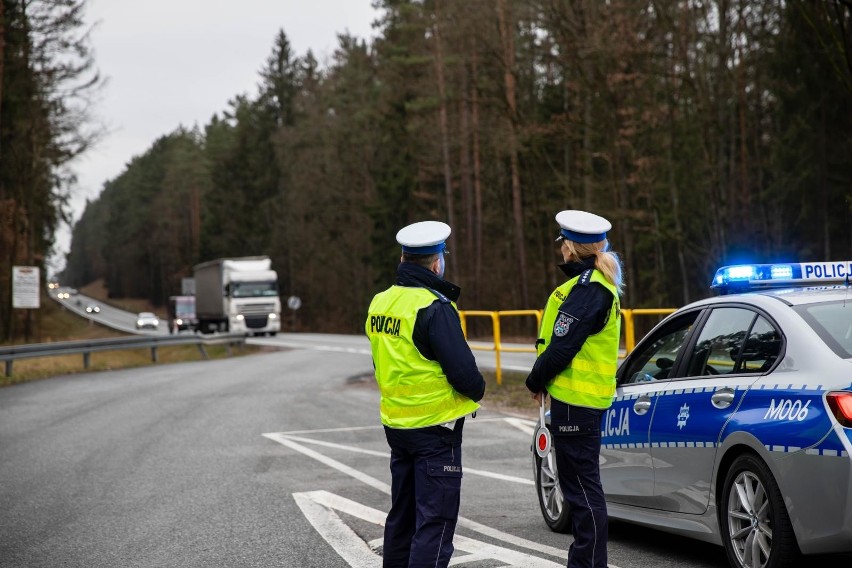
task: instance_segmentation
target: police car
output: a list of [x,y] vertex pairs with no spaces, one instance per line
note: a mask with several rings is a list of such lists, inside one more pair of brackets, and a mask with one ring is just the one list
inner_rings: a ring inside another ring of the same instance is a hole
[[[614,402],[603,416],[600,467],[610,517],[725,546],[731,567],[741,568],[785,566],[800,554],[852,551],[852,287],[852,261],[838,262],[727,266],[718,270],[711,285],[722,294],[687,305],[666,318],[645,337],[619,367]],[[542,458],[532,452],[538,498],[545,522],[555,531],[570,531],[570,511],[563,505],[552,452]]]

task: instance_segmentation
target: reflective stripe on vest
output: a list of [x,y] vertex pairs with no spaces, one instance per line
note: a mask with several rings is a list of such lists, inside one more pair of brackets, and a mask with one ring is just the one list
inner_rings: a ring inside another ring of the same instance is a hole
[[430,305],[438,298],[429,290],[424,288],[393,286],[387,290],[376,295],[370,305],[365,330],[370,341],[377,380],[381,394],[380,411],[382,423],[392,428],[418,428],[448,422],[477,410],[479,405],[453,389],[439,363],[425,358],[417,349],[413,342],[413,331],[418,311]]
[[[579,406],[595,408],[607,408],[611,406],[616,384],[615,376],[617,365],[621,323],[620,310],[617,291],[598,270],[593,270],[590,281],[599,283],[612,293],[614,299],[607,322],[602,331],[588,337],[567,368],[557,375],[552,382],[547,385],[547,389],[552,397],[563,402]],[[557,288],[550,296],[544,311],[539,335],[538,356],[550,343],[559,309],[579,279],[578,275]]]

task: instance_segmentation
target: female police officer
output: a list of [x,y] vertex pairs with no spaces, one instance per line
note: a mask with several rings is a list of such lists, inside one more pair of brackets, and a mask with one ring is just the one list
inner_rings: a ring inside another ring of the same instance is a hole
[[568,568],[606,568],[607,511],[600,479],[599,458],[601,439],[601,414],[611,405],[614,394],[621,321],[619,297],[622,287],[621,265],[617,255],[609,251],[605,233],[611,229],[610,221],[585,211],[567,210],[555,215],[561,230],[558,239],[565,264],[559,265],[569,280],[554,290],[547,301],[537,342],[538,357],[525,383],[540,405],[548,392],[551,397],[551,427],[560,486],[566,502],[571,510],[574,541],[569,548]]
[[384,567],[447,567],[453,552],[453,538],[459,510],[462,470],[461,447],[464,416],[477,410],[486,386],[463,334],[455,304],[460,292],[459,288],[443,279],[445,242],[452,229],[442,222],[426,221],[407,226],[398,232],[397,240],[402,246],[402,259],[397,271],[397,284],[375,296],[369,307],[365,330],[370,340],[376,377],[381,394],[380,412],[391,454],[392,502],[385,525],[383,559]]

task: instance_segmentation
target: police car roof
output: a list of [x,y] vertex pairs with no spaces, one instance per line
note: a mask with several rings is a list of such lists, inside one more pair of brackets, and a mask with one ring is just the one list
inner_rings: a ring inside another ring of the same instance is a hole
[[759,290],[751,293],[761,294],[778,298],[793,305],[811,304],[823,302],[838,301],[846,299],[849,300],[849,305],[852,309],[852,287],[848,287],[843,285],[802,287]]

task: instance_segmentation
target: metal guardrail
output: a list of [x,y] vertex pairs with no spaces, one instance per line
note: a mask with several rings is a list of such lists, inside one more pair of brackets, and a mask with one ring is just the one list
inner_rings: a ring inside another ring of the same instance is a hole
[[[516,310],[494,311],[460,310],[459,313],[464,334],[467,339],[467,317],[487,317],[491,319],[492,323],[493,344],[485,346],[470,345],[472,350],[495,351],[496,380],[498,384],[502,384],[502,376],[500,356],[501,352],[526,352],[535,353],[536,349],[532,347],[503,347],[501,337],[500,317],[513,316],[536,316],[536,330],[540,328],[543,310]],[[667,315],[674,312],[676,308],[662,308],[660,309],[622,309],[625,352],[625,356],[632,351],[636,344],[634,317],[645,315]]]
[[185,345],[196,345],[204,359],[209,358],[205,348],[208,345],[224,344],[228,346],[228,355],[232,345],[244,345],[245,335],[230,334],[211,337],[191,336],[132,336],[126,337],[58,342],[0,347],[0,361],[5,361],[5,375],[12,376],[13,362],[20,359],[52,356],[82,354],[85,370],[90,367],[91,353],[102,351],[136,349],[151,349],[152,362],[158,362],[158,348],[163,347]]

